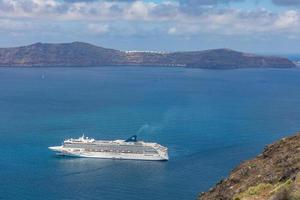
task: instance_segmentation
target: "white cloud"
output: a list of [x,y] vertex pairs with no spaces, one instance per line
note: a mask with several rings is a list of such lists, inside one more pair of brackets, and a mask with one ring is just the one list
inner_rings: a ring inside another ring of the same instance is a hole
[[176,34],[177,32],[177,28],[173,27],[172,27],[168,29],[168,33],[171,34]]
[[[10,20],[14,23],[3,23],[5,28],[20,29],[24,22],[37,19],[41,21],[52,21],[52,23],[88,23],[88,31],[98,34],[104,34],[113,31],[121,30],[110,25],[114,23],[121,23],[125,24],[121,29],[127,28],[129,33],[136,34],[139,32],[148,33],[152,31],[157,34],[182,35],[188,36],[203,33],[211,33],[223,35],[249,35],[269,32],[290,36],[300,32],[300,11],[294,10],[289,10],[276,13],[264,9],[256,10],[243,10],[215,7],[200,6],[193,8],[181,3],[174,1],[165,1],[160,3],[148,1],[91,1],[87,2],[81,1],[36,0],[0,0],[0,20]],[[124,30],[123,34],[128,34]],[[221,2],[219,1],[209,1],[212,2]]]
[[89,24],[88,26],[88,30],[93,33],[96,34],[105,34],[105,33],[109,32],[109,25],[107,24]]
[[149,18],[149,16],[148,16],[151,9],[152,9],[156,6],[155,5],[154,3],[147,3],[147,4],[141,1],[135,1],[137,2],[133,2],[130,6],[129,5],[125,11],[125,17],[126,19],[130,19],[134,20],[139,19],[144,20]]
[[23,31],[32,29],[33,26],[32,23],[28,22],[23,22],[15,20],[7,19],[0,19],[0,31]]
[[275,22],[275,26],[280,29],[286,29],[295,27],[299,27],[300,19],[300,13],[294,10],[290,10],[281,14]]
[[281,13],[273,13],[269,11],[265,10],[245,11],[230,9],[227,10],[217,11],[211,11],[197,16],[190,20],[184,18],[180,20],[179,19],[180,23],[176,23],[176,25],[171,27],[167,32],[172,34],[183,35],[195,35],[201,33],[212,33],[222,35],[248,35],[264,33],[277,34],[292,34],[300,33],[300,12],[292,10]]

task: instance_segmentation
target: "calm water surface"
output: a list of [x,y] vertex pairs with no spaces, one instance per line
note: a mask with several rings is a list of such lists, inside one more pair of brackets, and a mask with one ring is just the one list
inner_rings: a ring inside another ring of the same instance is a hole
[[[277,139],[300,130],[300,69],[278,70],[229,70],[223,71],[171,68],[106,67],[106,68],[0,68],[0,199],[34,199],[53,199],[142,200],[151,200],[155,199],[174,200],[195,199],[200,191],[205,191],[229,173],[231,169],[243,160],[248,159],[260,152],[265,145]],[[170,160],[166,162],[104,160],[99,159],[65,158],[58,157],[48,150],[48,146],[60,144],[65,138],[80,136],[83,132],[88,136],[100,139],[125,139],[135,133],[144,140],[157,142],[169,147]]]

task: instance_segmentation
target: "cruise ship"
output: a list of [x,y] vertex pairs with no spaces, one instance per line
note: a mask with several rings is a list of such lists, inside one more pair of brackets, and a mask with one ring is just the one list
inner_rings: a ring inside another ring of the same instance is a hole
[[155,143],[151,143],[137,140],[137,136],[135,135],[131,137],[126,140],[116,140],[112,141],[102,140],[97,140],[83,136],[76,139],[66,139],[61,146],[53,146],[48,148],[51,150],[57,152],[62,155],[80,157],[96,158],[111,159],[117,159],[140,160],[168,160],[168,149],[160,144]]

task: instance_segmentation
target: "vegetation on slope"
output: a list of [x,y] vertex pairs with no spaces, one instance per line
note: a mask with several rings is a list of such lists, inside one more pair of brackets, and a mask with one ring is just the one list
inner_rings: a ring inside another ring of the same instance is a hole
[[266,147],[262,154],[261,154],[254,159],[245,162],[232,171],[229,177],[219,183],[209,191],[200,195],[198,200],[300,200],[300,132],[294,136],[286,138]]

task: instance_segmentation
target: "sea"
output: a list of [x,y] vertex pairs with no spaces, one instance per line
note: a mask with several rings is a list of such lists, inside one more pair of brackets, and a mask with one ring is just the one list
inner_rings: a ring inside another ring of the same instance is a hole
[[[210,70],[164,67],[120,67],[56,67],[0,68],[0,199],[7,200],[178,200],[195,200],[201,192],[206,191],[228,175],[238,164],[259,154],[265,146],[283,137],[295,134],[300,128],[300,69],[260,69]],[[64,139],[80,137],[83,133],[89,137],[108,140],[125,139],[136,134],[140,140],[159,143],[168,147],[170,160],[165,162],[159,161],[110,160],[83,158],[71,158],[59,156],[49,150],[49,146],[60,145]]]

